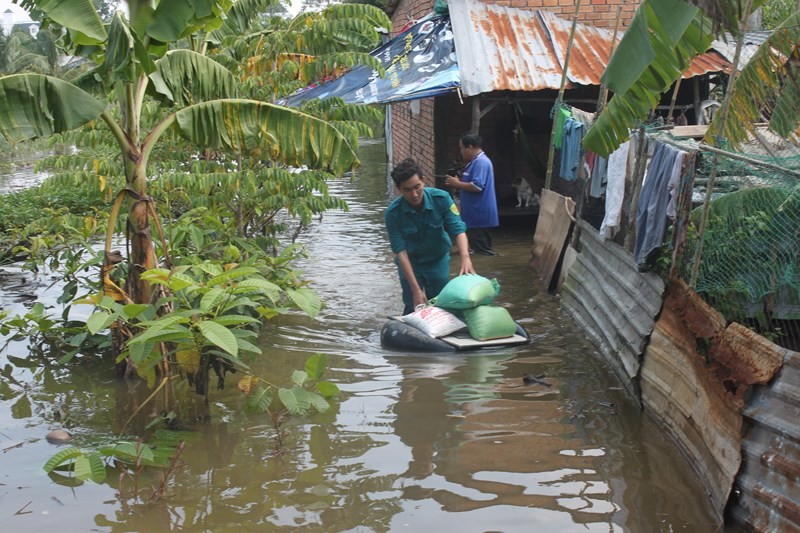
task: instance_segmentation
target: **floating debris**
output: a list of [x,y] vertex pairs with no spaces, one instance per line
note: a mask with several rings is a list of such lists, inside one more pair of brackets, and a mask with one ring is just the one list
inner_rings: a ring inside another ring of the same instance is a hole
[[46,436],[46,439],[48,443],[56,445],[65,444],[73,440],[73,436],[68,431],[60,429],[50,431]]
[[523,375],[522,379],[525,384],[533,384],[533,383],[542,385],[546,387],[552,387],[551,383],[544,380],[546,374],[535,375],[528,373]]

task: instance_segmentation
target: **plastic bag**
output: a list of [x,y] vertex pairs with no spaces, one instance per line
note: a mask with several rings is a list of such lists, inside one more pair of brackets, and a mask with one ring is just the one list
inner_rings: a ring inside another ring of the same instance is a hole
[[517,330],[517,325],[507,310],[502,307],[496,307],[484,305],[469,309],[463,311],[464,320],[467,325],[470,336],[476,340],[482,341],[509,337],[515,334]]
[[430,303],[440,308],[460,310],[473,308],[482,305],[490,304],[500,292],[500,286],[496,279],[491,280],[476,274],[466,274],[452,278],[435,298],[431,299]]
[[442,337],[466,327],[466,324],[451,313],[438,307],[431,306],[425,307],[402,317],[403,321],[421,330],[425,334],[435,338]]

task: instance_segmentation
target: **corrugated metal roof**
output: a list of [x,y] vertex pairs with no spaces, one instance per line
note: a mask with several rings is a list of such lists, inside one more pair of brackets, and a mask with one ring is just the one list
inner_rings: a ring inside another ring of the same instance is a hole
[[[562,64],[565,57],[572,23],[544,10],[526,10],[485,3],[475,0],[449,0],[448,4],[459,62],[463,95],[468,96],[500,90],[531,91],[546,89],[559,89],[562,75]],[[570,60],[567,89],[574,84],[587,85],[600,85],[600,78],[609,60],[614,31],[579,23],[576,29]],[[716,52],[709,52],[695,59],[683,78],[690,78],[710,72],[725,71],[729,66],[729,62]]]

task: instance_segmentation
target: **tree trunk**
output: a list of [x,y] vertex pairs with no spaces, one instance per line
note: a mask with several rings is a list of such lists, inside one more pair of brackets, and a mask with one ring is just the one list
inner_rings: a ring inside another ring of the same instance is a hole
[[134,202],[130,209],[128,223],[131,242],[131,255],[129,259],[130,269],[128,276],[128,292],[132,300],[136,303],[150,303],[152,295],[152,288],[150,283],[141,279],[141,275],[144,271],[155,268],[157,264],[152,236],[150,232],[148,199],[141,199]]

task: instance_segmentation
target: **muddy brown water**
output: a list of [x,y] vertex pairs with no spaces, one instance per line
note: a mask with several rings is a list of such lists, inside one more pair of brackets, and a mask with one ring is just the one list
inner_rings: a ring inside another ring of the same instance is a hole
[[[594,347],[560,309],[558,298],[543,291],[528,263],[532,234],[529,228],[504,229],[495,234],[498,257],[473,257],[478,273],[499,280],[502,290],[498,299],[531,334],[531,345],[459,354],[415,354],[387,351],[380,347],[379,330],[387,316],[401,311],[400,290],[381,218],[387,197],[383,144],[367,143],[362,149],[363,166],[356,176],[334,183],[331,188],[350,203],[350,212],[329,212],[300,236],[309,254],[299,267],[326,304],[316,321],[297,315],[273,321],[264,328],[261,344],[265,355],[251,365],[261,374],[281,383],[313,353],[326,353],[330,361],[328,376],[343,392],[330,412],[287,422],[284,442],[277,455],[275,433],[267,416],[245,415],[234,375],[222,391],[212,391],[207,420],[188,420],[194,435],[183,454],[184,466],[172,476],[164,496],[151,503],[145,502],[158,478],[142,473],[137,494],[132,480],[119,481],[113,473],[104,483],[75,486],[48,478],[41,466],[58,448],[45,442],[48,430],[65,427],[76,437],[72,444],[85,446],[110,437],[130,411],[130,396],[141,392],[142,384],[116,382],[108,363],[84,360],[68,370],[55,364],[45,367],[1,360],[13,378],[0,377],[0,513],[5,531],[304,531],[315,532],[454,531],[466,532],[715,531],[710,502],[687,464],[665,434],[627,397]],[[56,299],[47,274],[35,277],[7,266],[0,275],[0,306],[20,310],[35,298]],[[547,385],[522,381],[524,374],[543,375]],[[12,355],[25,356],[20,345],[13,345]]]

